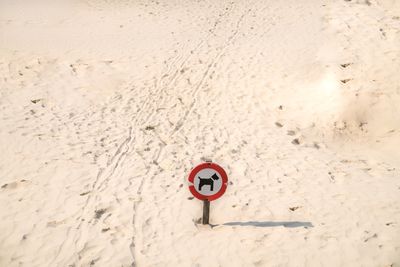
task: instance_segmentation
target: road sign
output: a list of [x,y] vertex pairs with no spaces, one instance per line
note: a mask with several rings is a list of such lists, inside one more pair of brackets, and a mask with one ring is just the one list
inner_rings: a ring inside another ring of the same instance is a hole
[[222,196],[225,192],[227,187],[228,180],[227,175],[223,168],[217,164],[211,162],[207,162],[201,164],[197,166],[191,171],[188,179],[190,184],[189,187],[190,192],[198,199],[203,200],[212,201],[217,199]]

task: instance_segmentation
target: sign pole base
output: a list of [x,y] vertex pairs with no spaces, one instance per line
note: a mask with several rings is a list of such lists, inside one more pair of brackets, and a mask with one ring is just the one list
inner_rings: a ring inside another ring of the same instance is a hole
[[209,224],[209,220],[210,206],[210,201],[207,200],[203,200],[203,211],[202,224],[204,225]]

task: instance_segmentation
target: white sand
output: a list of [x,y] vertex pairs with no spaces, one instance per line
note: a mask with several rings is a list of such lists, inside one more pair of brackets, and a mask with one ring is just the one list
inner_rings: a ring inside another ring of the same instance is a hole
[[[400,2],[396,0],[361,0],[343,1],[323,0],[249,1],[245,0],[197,1],[94,0],[72,4],[0,0],[0,266],[400,266]],[[211,158],[226,169],[231,182],[225,195],[211,204],[211,228],[194,223],[201,217],[201,202],[191,198],[187,185],[187,174],[204,158]]]

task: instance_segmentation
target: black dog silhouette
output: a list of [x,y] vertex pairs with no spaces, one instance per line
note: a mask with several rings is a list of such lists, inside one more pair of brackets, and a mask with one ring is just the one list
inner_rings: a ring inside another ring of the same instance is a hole
[[214,181],[214,180],[218,180],[219,178],[217,174],[215,173],[209,178],[204,178],[198,177],[200,180],[199,187],[199,191],[201,191],[201,190],[204,185],[208,185],[210,186],[210,190],[213,191]]

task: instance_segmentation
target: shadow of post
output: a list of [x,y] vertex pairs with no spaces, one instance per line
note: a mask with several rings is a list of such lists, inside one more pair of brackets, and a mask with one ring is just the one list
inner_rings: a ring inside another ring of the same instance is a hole
[[264,227],[275,227],[282,226],[288,228],[304,227],[306,228],[313,227],[312,223],[311,222],[291,221],[280,221],[276,222],[266,221],[249,221],[245,222],[228,222],[221,225],[228,226],[243,226]]

